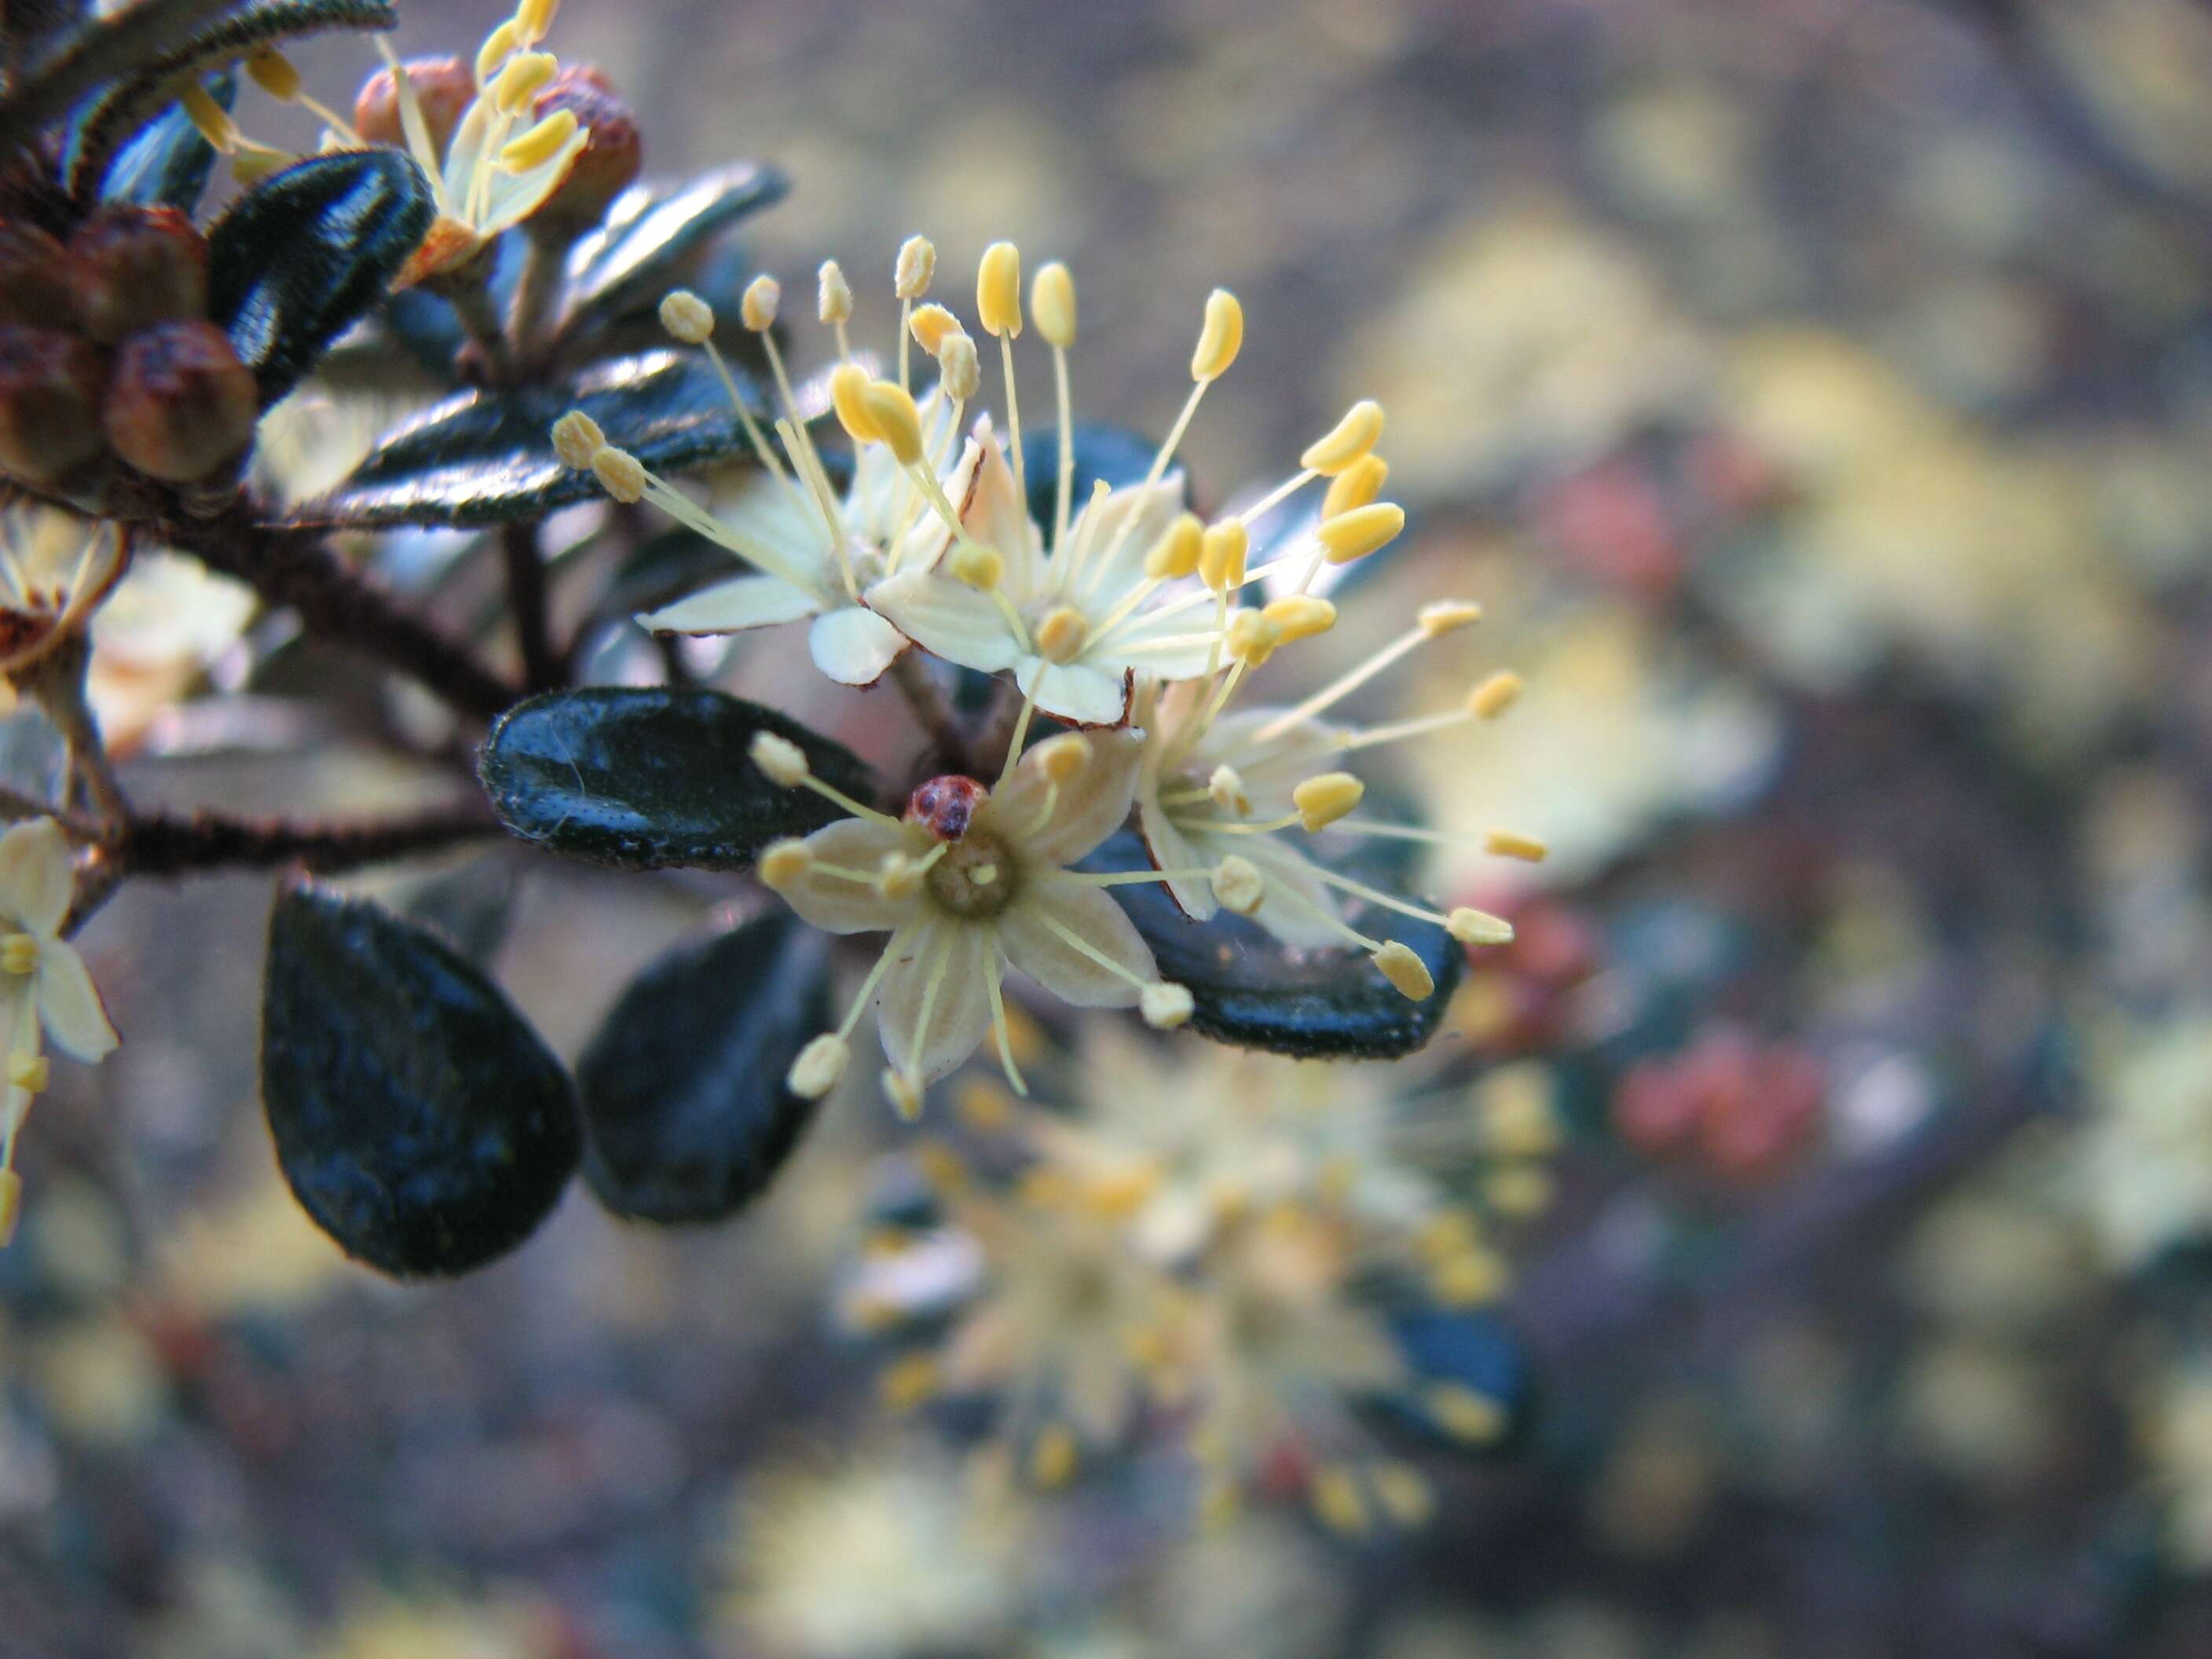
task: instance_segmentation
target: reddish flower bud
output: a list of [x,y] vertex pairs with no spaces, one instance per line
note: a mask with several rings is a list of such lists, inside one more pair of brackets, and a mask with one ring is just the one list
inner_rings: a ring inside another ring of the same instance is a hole
[[526,223],[526,230],[538,241],[559,246],[573,240],[599,224],[611,204],[638,178],[642,159],[641,136],[633,112],[599,70],[588,65],[569,65],[537,98],[532,115],[539,121],[563,109],[572,112],[589,138],[561,185]]
[[84,331],[102,343],[113,344],[130,334],[162,322],[204,318],[207,301],[207,243],[185,215],[171,207],[106,209],[79,227],[70,238],[68,252],[76,315]]
[[953,774],[927,780],[912,793],[905,816],[907,821],[923,827],[939,841],[957,842],[965,836],[974,814],[988,799],[988,790],[975,780]]
[[204,321],[167,323],[130,337],[118,355],[104,412],[107,439],[118,454],[138,471],[167,482],[185,483],[204,478],[243,450],[252,440],[258,411],[257,385],[221,330]]
[[28,224],[0,222],[0,323],[23,325],[40,329],[69,329],[73,320],[67,256],[60,243],[46,232]]
[[0,325],[0,468],[28,483],[53,484],[97,457],[103,448],[100,400],[106,376],[104,355],[90,343],[73,335],[19,325]]
[[[439,157],[442,158],[453,131],[476,94],[472,67],[458,57],[407,59],[404,67],[422,106],[430,138]],[[396,78],[388,66],[369,77],[357,96],[353,116],[355,129],[366,143],[402,149],[409,148],[402,121]]]

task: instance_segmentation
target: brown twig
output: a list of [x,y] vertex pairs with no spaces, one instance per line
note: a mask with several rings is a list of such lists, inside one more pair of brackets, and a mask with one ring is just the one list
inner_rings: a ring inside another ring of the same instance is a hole
[[516,520],[503,526],[500,537],[508,604],[521,654],[526,690],[534,692],[550,689],[561,684],[564,675],[560,654],[551,640],[548,576],[535,520]]

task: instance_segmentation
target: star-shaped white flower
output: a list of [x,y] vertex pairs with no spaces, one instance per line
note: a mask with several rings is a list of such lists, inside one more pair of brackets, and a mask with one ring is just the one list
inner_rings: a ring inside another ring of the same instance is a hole
[[[101,525],[90,529],[70,515],[41,507],[18,507],[0,514],[0,671],[15,672],[27,667],[88,623],[91,615],[112,589],[125,568],[125,543],[115,526]],[[0,698],[13,702],[3,690]]]

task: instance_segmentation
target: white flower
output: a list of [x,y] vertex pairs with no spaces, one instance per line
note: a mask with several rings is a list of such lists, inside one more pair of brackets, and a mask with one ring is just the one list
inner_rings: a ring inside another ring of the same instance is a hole
[[104,523],[88,528],[80,520],[49,508],[17,507],[0,514],[0,672],[11,673],[26,668],[83,628],[124,571],[125,544],[117,526]]
[[0,1020],[7,1032],[5,1105],[0,1108],[0,1244],[12,1233],[20,1200],[20,1183],[12,1169],[15,1137],[35,1096],[46,1086],[49,1070],[41,1053],[41,1033],[74,1059],[96,1063],[118,1042],[80,955],[59,934],[75,890],[70,847],[58,823],[49,817],[17,824],[0,836]]

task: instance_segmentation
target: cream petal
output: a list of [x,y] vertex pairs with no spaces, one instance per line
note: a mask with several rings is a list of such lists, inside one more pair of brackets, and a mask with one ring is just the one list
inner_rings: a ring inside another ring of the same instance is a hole
[[948,1074],[975,1051],[992,1026],[990,988],[1002,975],[997,943],[989,927],[939,918],[924,924],[884,979],[878,1003],[878,1033],[892,1068],[930,1082]]
[[942,659],[987,674],[1012,667],[1022,653],[1003,614],[989,597],[950,577],[921,571],[903,571],[871,587],[865,597],[870,608],[884,616],[910,639]]
[[1096,616],[1110,610],[1144,579],[1145,559],[1184,506],[1184,477],[1178,470],[1148,488],[1130,487],[1115,490],[1096,507],[1085,507],[1070,523],[1069,546],[1087,548],[1076,587],[1086,610]]
[[56,1046],[76,1060],[94,1063],[113,1050],[120,1042],[106,1014],[95,986],[77,951],[64,942],[50,939],[43,943],[35,975],[35,995],[41,1024]]
[[1039,711],[1085,726],[1116,726],[1127,718],[1132,682],[1119,666],[1108,672],[1083,662],[1053,665],[1033,654],[1021,656],[1017,665],[1016,683],[1025,696],[1034,689]]
[[817,614],[822,607],[813,596],[775,576],[749,575],[731,579],[635,618],[640,625],[652,632],[704,635],[722,635],[789,622]]
[[[883,897],[867,883],[826,874],[817,870],[780,890],[781,898],[807,923],[830,933],[845,934],[895,929],[915,919],[923,901],[916,895],[896,900]],[[880,823],[870,819],[850,818],[828,826],[807,837],[805,843],[818,861],[853,870],[873,872],[892,852],[917,856],[929,848],[928,833],[916,827]]]
[[1062,1000],[1079,1006],[1131,1006],[1139,1000],[1139,986],[1100,964],[1061,938],[1049,924],[1056,923],[1146,982],[1158,977],[1152,954],[1118,904],[1103,890],[1064,876],[1031,878],[1020,896],[1000,918],[1000,941],[1013,965]]
[[1190,636],[1212,626],[1213,611],[1188,610],[1147,618],[1141,617],[1115,629],[1099,647],[1086,651],[1079,659],[1083,665],[1117,674],[1128,668],[1165,682],[1180,682],[1204,676],[1224,659],[1212,640],[1190,640]]
[[1019,848],[1026,866],[1061,868],[1091,852],[1121,826],[1128,816],[1136,787],[1143,740],[1125,730],[1091,734],[1091,762],[1073,781],[1062,786],[1042,828],[1035,829],[1052,787],[1034,747],[1024,756],[1005,786],[995,791],[985,811],[994,826]]
[[[1209,866],[1232,854],[1243,857],[1258,869],[1266,884],[1266,896],[1250,918],[1282,943],[1301,949],[1342,949],[1348,942],[1342,933],[1322,919],[1340,915],[1334,891],[1315,875],[1313,864],[1282,834],[1265,836],[1206,834],[1185,826],[1200,861]],[[1287,902],[1279,896],[1285,890],[1304,902]]]
[[495,112],[490,97],[482,93],[468,106],[448,143],[441,169],[441,181],[452,213],[458,217],[466,216],[469,187]]
[[589,131],[580,127],[563,145],[545,161],[519,173],[511,174],[495,169],[487,196],[487,209],[477,228],[488,239],[527,219],[562,185],[578,156],[589,143]]
[[821,615],[810,629],[809,645],[815,664],[829,678],[846,685],[864,686],[872,684],[891,665],[908,642],[885,618],[859,605],[845,605]]
[[[1154,867],[1164,871],[1198,869],[1203,861],[1200,853],[1173,823],[1158,803],[1158,790],[1142,790],[1138,798],[1139,826],[1149,850]],[[1219,906],[1209,878],[1172,878],[1164,884],[1179,908],[1194,921],[1208,921],[1216,915]]]
[[68,842],[58,823],[48,817],[17,823],[0,836],[0,915],[13,920],[22,930],[46,939],[55,934],[66,914],[75,887]]
[[1017,489],[1012,472],[987,416],[977,419],[974,439],[980,450],[980,462],[964,495],[953,498],[960,503],[963,528],[976,540],[999,551],[1006,563],[1004,586],[1017,605],[1025,603],[1036,591],[1039,575],[1038,542],[1023,495]]

